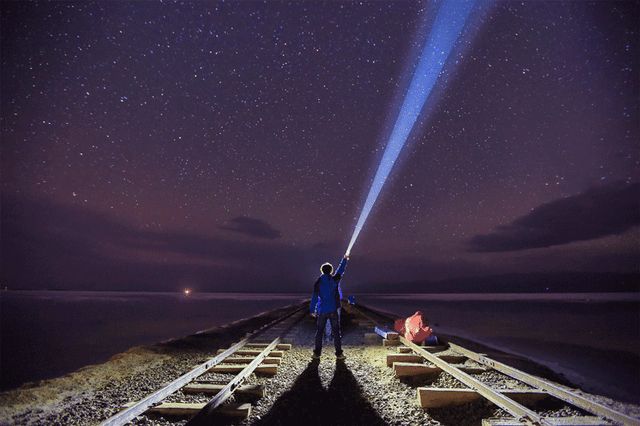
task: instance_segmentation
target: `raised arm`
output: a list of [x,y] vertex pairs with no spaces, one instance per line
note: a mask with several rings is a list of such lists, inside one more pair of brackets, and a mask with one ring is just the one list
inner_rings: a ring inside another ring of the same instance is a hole
[[345,256],[342,260],[336,272],[336,275],[342,276],[344,273],[348,260],[348,256]]

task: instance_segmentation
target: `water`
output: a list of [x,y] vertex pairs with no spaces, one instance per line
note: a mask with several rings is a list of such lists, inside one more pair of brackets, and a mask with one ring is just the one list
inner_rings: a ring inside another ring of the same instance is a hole
[[132,347],[182,337],[304,300],[309,295],[268,294],[216,294],[210,293],[185,295],[180,293],[69,292],[29,291],[0,292],[0,379],[2,390],[15,388],[26,382],[59,377],[88,365],[106,362],[115,354],[123,352]]
[[[604,294],[554,294],[356,295],[356,302],[405,317],[420,310],[427,314],[436,333],[452,334],[534,359],[565,375],[585,390],[640,404],[640,294]],[[132,347],[184,336],[308,299],[309,294],[222,294],[204,293],[187,295],[175,293],[60,292],[9,291],[0,293],[0,377],[3,390],[15,388],[26,382],[58,377],[88,365],[106,362],[110,357]]]

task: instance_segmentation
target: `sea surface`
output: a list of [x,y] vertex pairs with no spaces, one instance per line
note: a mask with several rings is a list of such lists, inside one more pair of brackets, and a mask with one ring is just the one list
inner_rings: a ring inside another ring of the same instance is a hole
[[[355,295],[356,302],[406,318],[419,310],[426,314],[435,333],[454,335],[535,360],[562,374],[585,390],[640,405],[640,293],[587,293],[581,294],[479,294]],[[0,381],[2,390],[14,389],[24,383],[63,376],[87,365],[104,363],[114,355],[132,347],[181,337],[308,299],[308,294],[149,293],[39,291],[0,291]]]

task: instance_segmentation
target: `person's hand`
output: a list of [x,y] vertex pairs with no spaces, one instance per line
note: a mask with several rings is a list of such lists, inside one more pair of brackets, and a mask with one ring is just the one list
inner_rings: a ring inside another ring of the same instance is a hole
[[311,316],[315,318],[317,317],[317,314],[316,313],[312,313]]
[[349,255],[347,255],[345,254],[344,258],[347,259],[349,259]]

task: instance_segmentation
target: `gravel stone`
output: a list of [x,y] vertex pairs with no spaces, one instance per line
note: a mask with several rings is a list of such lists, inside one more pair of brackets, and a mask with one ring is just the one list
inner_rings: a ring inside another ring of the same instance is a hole
[[[253,402],[250,417],[233,423],[242,426],[297,424],[308,426],[333,424],[337,425],[450,426],[480,425],[482,418],[509,418],[510,414],[483,399],[454,407],[424,410],[419,406],[416,387],[461,388],[467,387],[447,373],[399,380],[386,364],[386,354],[397,352],[395,347],[372,344],[363,335],[373,331],[371,326],[359,326],[356,321],[348,322],[343,332],[344,361],[336,361],[332,342],[325,342],[321,359],[312,361],[314,320],[307,316],[287,338],[294,347],[285,353],[277,375],[270,377],[253,374],[245,380],[246,384],[265,384],[266,396]],[[87,367],[62,378],[29,384],[18,390],[0,393],[0,425],[74,425],[93,426],[117,413],[124,404],[142,399],[214,356],[217,349],[229,347],[249,333],[279,316],[279,310],[195,335],[150,346],[135,348],[115,356],[105,364]],[[500,390],[532,389],[530,386],[491,370],[475,376],[491,387]],[[640,418],[640,407],[578,391],[582,396],[633,417]],[[128,424],[138,426],[185,425],[188,419],[168,419],[152,415],[140,415]],[[537,408],[547,416],[568,417],[585,414],[580,410],[557,402]],[[184,394],[180,391],[167,398],[171,402],[208,402],[212,396],[200,394]],[[206,373],[201,379],[224,384],[234,376],[220,373]],[[466,361],[467,366],[478,365],[472,361]],[[229,400],[243,402],[240,397]],[[441,354],[454,354],[447,350]]]

